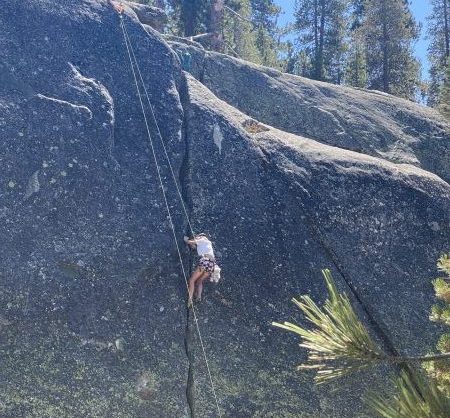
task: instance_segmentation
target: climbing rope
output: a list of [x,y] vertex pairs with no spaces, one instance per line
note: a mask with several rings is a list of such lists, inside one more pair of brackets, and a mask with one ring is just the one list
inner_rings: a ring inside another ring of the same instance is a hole
[[[189,285],[180,250],[175,229],[162,178],[161,172],[147,118],[136,71],[137,70],[154,122],[174,181],[192,235],[195,237],[183,199],[181,192],[178,186],[171,162],[160,131],[152,104],[151,103],[134,51],[131,41],[124,23],[123,14],[123,9],[117,9],[120,19],[120,23],[133,76],[145,124],[150,145],[157,172],[158,177],[172,232],[187,290],[189,290]],[[197,315],[194,307],[192,304],[192,310],[197,332],[202,350],[212,391],[214,397],[218,415],[221,418],[222,416],[207,356],[205,347],[201,333]]]
[[[147,102],[151,112],[153,121],[157,129],[158,137],[163,148],[166,159],[177,191],[183,210],[185,216],[188,223],[189,229],[192,236],[195,237],[195,235],[184,201],[181,191],[178,185],[171,161],[164,141],[156,118],[154,108],[150,100],[149,95],[144,82],[140,68],[137,64],[136,66],[137,70],[141,83],[143,87]],[[127,31],[125,25],[125,32],[130,48],[131,53],[133,57],[135,63],[138,63]]]

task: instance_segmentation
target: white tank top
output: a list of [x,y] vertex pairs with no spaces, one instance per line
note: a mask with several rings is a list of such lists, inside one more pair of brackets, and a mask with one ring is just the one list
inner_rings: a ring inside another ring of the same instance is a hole
[[214,253],[211,241],[205,237],[199,237],[201,238],[196,238],[195,240],[197,247],[197,251],[199,256],[209,255],[213,257],[214,257]]

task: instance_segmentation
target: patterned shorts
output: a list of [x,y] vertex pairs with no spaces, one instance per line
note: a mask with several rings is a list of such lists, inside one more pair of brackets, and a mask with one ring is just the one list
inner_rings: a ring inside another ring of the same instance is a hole
[[203,271],[208,273],[212,273],[214,270],[215,262],[212,260],[206,257],[201,257],[198,264],[198,268]]

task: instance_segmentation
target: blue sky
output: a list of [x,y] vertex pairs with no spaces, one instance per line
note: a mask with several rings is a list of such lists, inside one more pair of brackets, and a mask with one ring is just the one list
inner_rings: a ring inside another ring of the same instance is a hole
[[[416,55],[422,63],[422,74],[426,79],[428,76],[429,64],[426,57],[428,42],[426,39],[426,16],[430,14],[431,10],[431,5],[429,0],[410,0],[411,7],[417,21],[422,23],[422,36],[415,46]],[[275,0],[275,3],[281,6],[284,12],[283,16],[280,20],[280,24],[284,24],[293,20],[293,11],[295,0]]]

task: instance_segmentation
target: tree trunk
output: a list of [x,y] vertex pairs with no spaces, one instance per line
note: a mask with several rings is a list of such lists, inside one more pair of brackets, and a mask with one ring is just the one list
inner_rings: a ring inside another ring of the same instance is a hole
[[182,2],[181,3],[181,19],[183,23],[184,36],[189,37],[195,35],[196,20],[196,10],[197,4],[196,0],[187,0]]
[[449,13],[448,6],[448,0],[443,0],[444,13],[444,17],[445,45],[445,55],[447,59],[450,57],[450,41],[449,24],[449,20],[448,11]]
[[450,360],[450,353],[439,353],[435,354],[420,356],[415,356],[407,357],[409,356],[401,357],[403,356],[395,357],[389,357],[386,359],[390,362],[395,363],[412,363],[416,362],[421,363],[433,361],[446,360]]
[[317,73],[317,66],[319,58],[319,20],[318,1],[320,0],[314,0],[314,52],[315,56],[314,69],[314,75],[313,73],[314,78],[316,77]]
[[390,84],[389,75],[389,34],[387,24],[387,20],[388,18],[387,13],[386,0],[382,0],[382,18],[383,30],[382,39],[383,61],[383,92],[389,93],[390,89],[389,84]]
[[359,45],[356,46],[355,57],[355,85],[356,87],[360,87],[360,83],[359,74],[360,70],[359,66],[360,62],[360,56]]
[[318,58],[316,64],[316,80],[323,80],[323,71],[324,59],[323,55],[324,49],[325,25],[326,4],[326,0],[320,0],[321,6],[321,10],[319,35],[319,39]]
[[224,13],[224,0],[213,0],[211,5],[210,20],[210,32],[212,33],[211,44],[211,49],[219,52],[223,50],[223,42],[222,25]]

